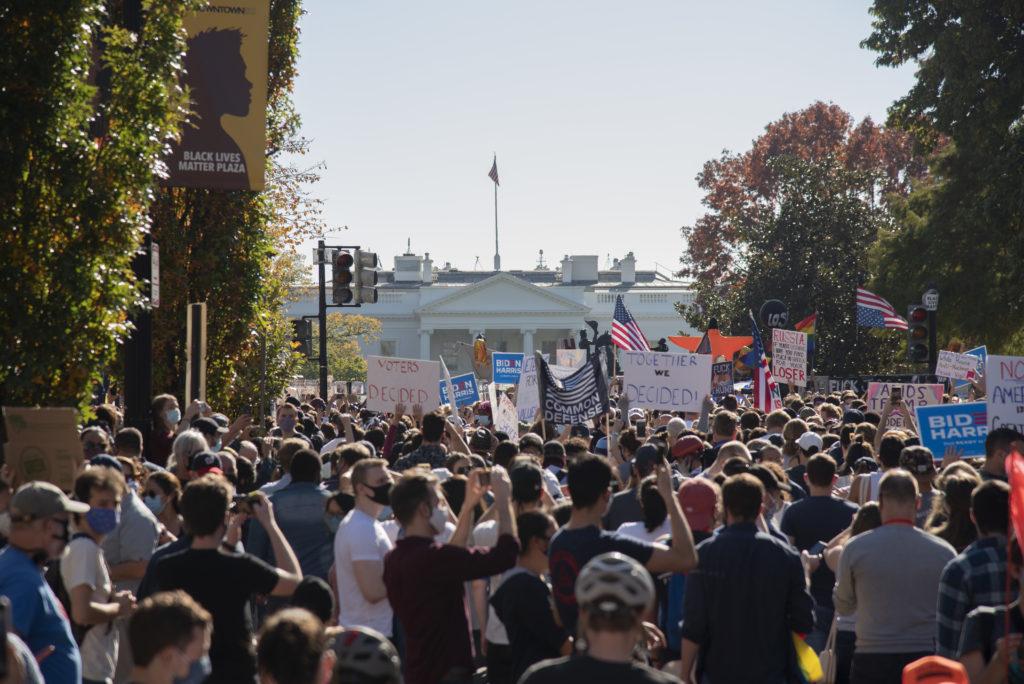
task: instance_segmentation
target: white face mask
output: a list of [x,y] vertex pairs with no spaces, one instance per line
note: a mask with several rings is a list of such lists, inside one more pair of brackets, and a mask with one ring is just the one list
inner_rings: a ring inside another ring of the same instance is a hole
[[6,537],[10,537],[11,519],[9,511],[0,512],[0,536]]
[[430,517],[429,524],[436,535],[440,534],[445,531],[448,518],[446,510],[439,505],[433,508]]

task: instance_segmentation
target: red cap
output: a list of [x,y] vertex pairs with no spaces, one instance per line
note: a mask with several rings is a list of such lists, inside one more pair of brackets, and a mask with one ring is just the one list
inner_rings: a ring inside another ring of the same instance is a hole
[[680,506],[692,530],[710,531],[714,523],[715,515],[718,504],[718,491],[715,485],[708,479],[701,477],[696,477],[684,481],[680,487],[677,494]]
[[671,456],[675,459],[680,459],[685,458],[701,451],[704,449],[704,442],[698,437],[694,435],[685,435],[672,444],[671,451]]

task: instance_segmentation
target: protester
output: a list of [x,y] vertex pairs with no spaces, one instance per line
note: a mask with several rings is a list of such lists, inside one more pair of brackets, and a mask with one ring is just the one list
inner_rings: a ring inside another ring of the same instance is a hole
[[404,631],[406,640],[405,679],[408,684],[466,681],[472,676],[473,666],[469,627],[466,615],[463,582],[498,574],[513,566],[517,555],[516,527],[511,508],[511,486],[507,473],[497,466],[489,474],[498,524],[498,541],[487,552],[464,548],[473,520],[473,510],[484,495],[485,488],[480,481],[481,471],[472,472],[468,481],[466,496],[451,543],[437,544],[433,538],[444,530],[448,510],[441,506],[436,477],[419,469],[406,472],[390,491],[391,508],[405,535],[385,557],[383,575],[389,601]]
[[980,470],[980,475],[983,480],[997,479],[1005,482],[1007,478],[1005,467],[1005,459],[1012,449],[1016,448],[1019,452],[1024,453],[1024,435],[1014,429],[1007,427],[992,429],[987,435],[985,441],[985,461]]
[[146,481],[146,485],[142,495],[144,504],[156,517],[157,521],[162,527],[162,531],[171,537],[176,538],[182,535],[182,520],[180,512],[181,483],[172,473],[165,471],[160,471],[150,474]]
[[[893,468],[882,478],[879,487],[879,502],[883,526],[849,540],[842,552],[834,595],[835,611],[842,616],[856,613],[856,650],[852,660],[851,679],[852,684],[868,684],[898,681],[904,665],[934,652],[937,597],[940,577],[945,566],[955,555],[954,549],[946,542],[914,527],[914,514],[919,503],[917,483],[909,472]],[[908,569],[909,559],[913,559],[913,572]]]
[[630,464],[630,486],[626,489],[617,493],[613,496],[603,521],[604,528],[608,530],[618,530],[623,524],[643,520],[643,515],[639,498],[639,490],[641,481],[652,473],[657,465],[664,460],[664,456],[654,444],[644,444],[638,449]]
[[606,459],[588,454],[570,465],[568,478],[572,509],[570,521],[556,533],[550,544],[549,558],[555,603],[563,625],[572,634],[576,633],[578,610],[574,590],[579,569],[596,556],[611,551],[617,551],[638,561],[653,573],[687,572],[698,565],[691,532],[675,498],[667,465],[663,463],[657,467],[657,486],[667,509],[670,522],[672,547],[642,541],[602,530],[600,524],[611,499],[612,470]]
[[586,644],[584,652],[576,656],[541,662],[529,668],[520,680],[520,684],[564,684],[568,682],[614,682],[624,684],[653,684],[679,681],[673,677],[634,660],[634,651],[645,634],[642,619],[643,615],[652,605],[655,595],[653,583],[647,570],[636,560],[617,552],[597,554],[581,568],[574,590],[575,603],[579,606],[580,640]]
[[396,471],[403,471],[421,464],[427,464],[432,469],[443,468],[447,453],[442,444],[442,438],[445,433],[446,420],[440,411],[435,411],[422,416],[422,441],[419,447],[395,462],[394,467]]
[[656,477],[648,476],[641,481],[636,489],[635,494],[639,502],[642,520],[634,522],[625,522],[618,527],[616,532],[621,535],[632,537],[653,543],[670,535],[671,529],[666,508],[658,490]]
[[[210,474],[191,482],[184,490],[181,503],[185,524],[191,535],[190,548],[162,558],[155,571],[159,590],[183,589],[212,614],[214,629],[210,654],[213,670],[209,682],[233,682],[254,680],[257,667],[251,645],[253,631],[247,605],[254,595],[290,596],[302,578],[300,566],[288,542],[277,525],[270,500],[261,494],[250,495],[251,514],[267,533],[275,560],[276,568],[251,555],[236,553],[234,547],[222,548],[229,523],[233,489],[223,477]],[[239,511],[233,517],[250,515]]]
[[151,423],[150,430],[144,440],[146,460],[162,467],[166,466],[175,438],[175,432],[182,418],[181,411],[176,398],[168,393],[155,396],[151,403]]
[[900,467],[914,475],[918,485],[921,501],[915,517],[915,526],[923,528],[933,507],[933,503],[937,493],[933,485],[936,475],[935,460],[931,450],[924,446],[906,446],[902,451],[900,457]]
[[[787,681],[791,632],[806,633],[814,627],[813,601],[807,590],[803,567],[799,555],[784,542],[758,531],[754,523],[763,510],[764,488],[760,481],[751,474],[738,474],[727,479],[722,489],[726,526],[720,533],[702,542],[697,550],[701,565],[687,577],[685,594],[681,670],[685,682],[696,661],[697,681],[746,682],[782,683]],[[743,643],[745,656],[737,659],[734,648]]]
[[271,616],[261,629],[256,650],[260,684],[326,684],[331,677],[335,660],[334,652],[328,648],[323,623],[308,611],[300,608],[287,608]]
[[336,662],[330,684],[402,684],[401,664],[397,651],[387,638],[371,629],[363,627],[347,629],[337,640],[335,646]]
[[60,559],[69,541],[69,515],[81,515],[88,512],[89,504],[69,500],[56,486],[43,482],[31,482],[20,486],[10,501],[11,525],[7,546],[0,551],[0,593],[10,601],[11,624],[33,653],[41,656],[40,669],[46,681],[55,684],[79,684],[82,679],[82,659],[65,612],[43,576],[44,564]]
[[948,542],[959,553],[977,539],[977,530],[971,515],[971,495],[982,480],[974,471],[958,471],[947,470],[941,477],[939,483],[939,495],[934,501],[931,515],[924,528],[936,536]]
[[368,627],[390,637],[393,633],[393,615],[383,577],[385,556],[394,547],[383,526],[378,520],[382,510],[390,504],[390,493],[393,483],[386,469],[387,463],[384,459],[365,458],[356,462],[351,471],[351,480],[354,493],[354,508],[341,520],[333,541],[334,568],[339,601],[338,624],[343,627]]
[[185,592],[181,591],[159,593],[141,602],[131,617],[127,630],[134,666],[131,677],[132,684],[168,684],[188,677],[195,663],[205,663],[204,671],[209,672],[209,653],[212,622],[210,614]]

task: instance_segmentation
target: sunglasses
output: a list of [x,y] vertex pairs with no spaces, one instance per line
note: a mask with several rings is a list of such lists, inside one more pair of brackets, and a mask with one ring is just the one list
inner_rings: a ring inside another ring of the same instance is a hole
[[458,475],[466,475],[470,472],[470,468],[468,467],[461,467],[455,469],[455,474]]
[[87,440],[83,442],[83,446],[87,449],[92,450],[102,450],[106,448],[106,444],[101,442],[96,442]]
[[148,490],[144,492],[144,496],[149,497],[157,497],[162,495],[162,492],[160,492],[153,490]]

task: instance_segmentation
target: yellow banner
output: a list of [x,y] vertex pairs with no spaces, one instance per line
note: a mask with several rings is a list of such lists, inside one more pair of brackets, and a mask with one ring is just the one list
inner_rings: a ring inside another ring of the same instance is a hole
[[165,185],[201,188],[244,190],[262,190],[264,186],[266,97],[268,69],[268,44],[269,0],[211,0],[207,6],[184,19],[188,38],[183,84],[189,89],[192,113],[182,128],[181,139],[167,159],[169,175]]

